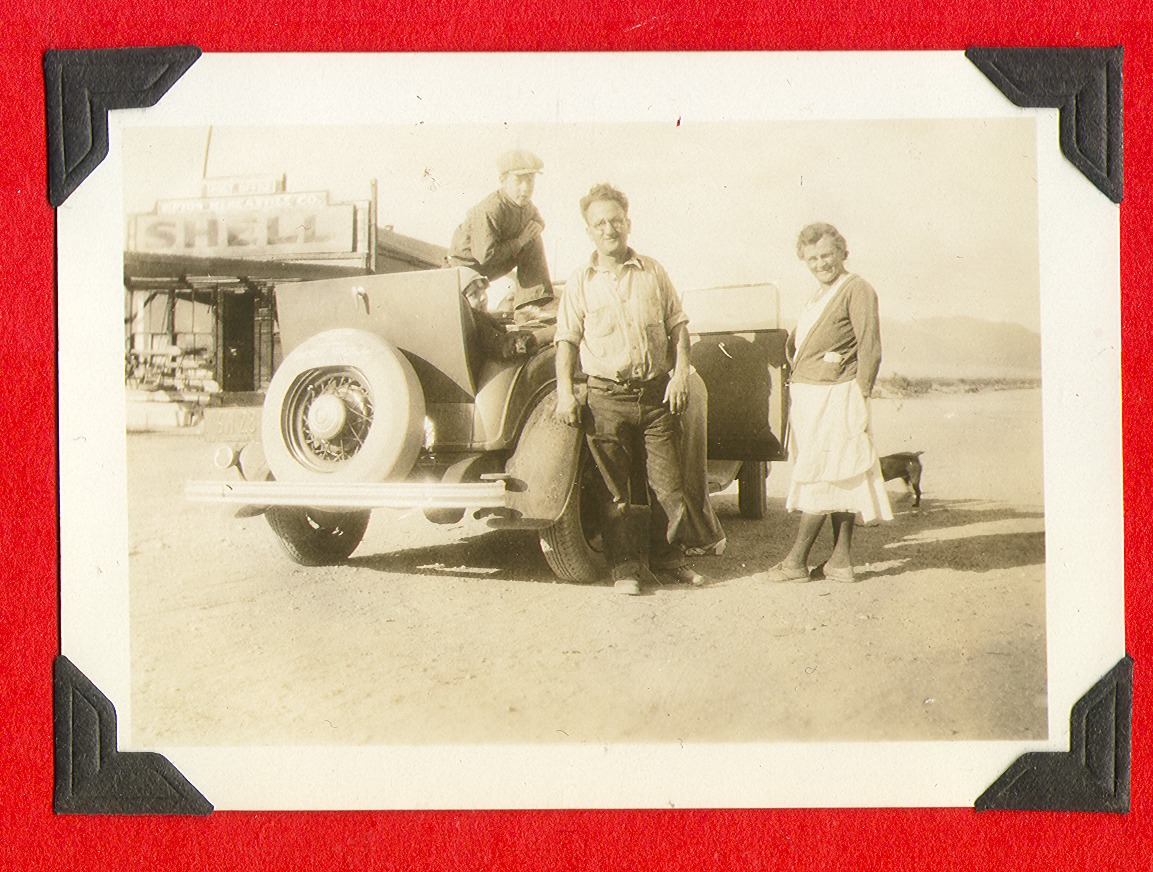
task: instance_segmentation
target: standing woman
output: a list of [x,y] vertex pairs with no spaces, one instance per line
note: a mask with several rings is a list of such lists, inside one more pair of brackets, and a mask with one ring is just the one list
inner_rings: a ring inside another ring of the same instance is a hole
[[835,581],[856,581],[850,552],[855,516],[860,515],[863,523],[893,519],[871,434],[868,401],[879,371],[881,356],[877,294],[865,280],[844,270],[849,251],[843,236],[830,224],[818,223],[804,227],[797,240],[797,253],[819,282],[819,289],[807,303],[788,342],[787,352],[792,371],[790,382],[791,416],[796,458],[786,504],[788,511],[799,510],[802,515],[797,537],[787,556],[768,572],[771,581],[805,581],[810,578],[809,555],[827,515],[831,518],[833,549],[827,561],[813,572]]

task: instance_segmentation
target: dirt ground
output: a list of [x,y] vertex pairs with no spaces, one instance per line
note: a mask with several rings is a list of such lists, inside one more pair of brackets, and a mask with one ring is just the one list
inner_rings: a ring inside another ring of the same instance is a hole
[[[769,477],[770,510],[762,522],[739,517],[735,489],[714,498],[730,543],[725,555],[694,561],[712,582],[702,589],[669,585],[632,598],[615,595],[608,584],[574,585],[554,581],[532,534],[489,531],[475,519],[440,528],[418,513],[375,512],[365,539],[346,567],[302,568],[284,558],[263,518],[235,519],[230,507],[186,502],[182,490],[187,479],[228,477],[211,466],[211,446],[189,431],[129,435],[129,475],[133,745],[426,743],[824,741],[1037,739],[1046,736],[1045,571],[1039,391],[1006,391],[873,401],[879,451],[923,450],[925,499],[918,511],[900,483],[889,483],[895,521],[857,531],[854,550],[861,582],[769,583],[763,571],[784,556],[798,522],[782,509],[789,464],[775,465]],[[813,556],[822,560],[830,545],[826,528]]]

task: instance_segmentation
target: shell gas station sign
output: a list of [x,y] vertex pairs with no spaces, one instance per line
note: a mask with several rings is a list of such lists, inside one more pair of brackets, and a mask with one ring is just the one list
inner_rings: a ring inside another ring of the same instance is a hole
[[370,202],[331,202],[329,192],[284,192],[284,178],[249,180],[206,180],[204,198],[159,200],[153,212],[129,216],[127,231],[127,251],[199,257],[258,258],[339,257],[362,256],[369,251]]

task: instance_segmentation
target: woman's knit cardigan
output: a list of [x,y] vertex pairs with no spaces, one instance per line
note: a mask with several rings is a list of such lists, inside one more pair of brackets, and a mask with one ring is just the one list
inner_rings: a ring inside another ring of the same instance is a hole
[[857,275],[850,275],[836,291],[798,350],[795,329],[789,336],[786,351],[792,371],[791,382],[833,385],[856,379],[864,396],[869,397],[881,364],[881,345],[877,295],[871,285]]

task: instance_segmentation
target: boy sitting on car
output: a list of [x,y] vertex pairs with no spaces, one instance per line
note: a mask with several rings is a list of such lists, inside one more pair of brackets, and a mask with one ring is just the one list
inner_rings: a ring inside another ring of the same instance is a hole
[[553,291],[542,238],[544,219],[532,201],[536,175],[543,171],[543,161],[533,153],[522,149],[514,149],[501,155],[497,161],[500,183],[499,189],[468,210],[466,217],[453,234],[448,257],[449,266],[470,268],[491,281],[515,272],[516,288],[512,302],[516,321],[534,321],[541,316],[541,308],[553,301]]

